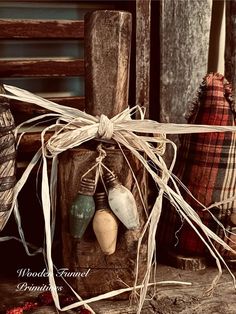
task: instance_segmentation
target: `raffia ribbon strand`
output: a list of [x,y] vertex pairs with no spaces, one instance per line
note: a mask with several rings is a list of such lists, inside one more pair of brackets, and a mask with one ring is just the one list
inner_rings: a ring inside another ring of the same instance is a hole
[[110,140],[112,138],[114,129],[112,121],[108,119],[108,117],[103,114],[100,117],[100,119],[98,129],[98,136],[104,139]]

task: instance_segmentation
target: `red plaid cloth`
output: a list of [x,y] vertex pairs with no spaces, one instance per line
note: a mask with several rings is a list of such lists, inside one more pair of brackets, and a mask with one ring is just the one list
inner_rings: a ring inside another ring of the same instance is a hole
[[[186,134],[181,137],[181,144],[179,150],[179,155],[174,172],[197,200],[206,206],[225,199],[234,195],[236,190],[236,133],[225,132],[223,133],[210,133]],[[188,123],[196,124],[217,125],[235,125],[232,97],[230,85],[222,75],[218,74],[208,74],[203,80],[199,90],[198,97],[194,104],[193,111],[188,119]],[[165,237],[169,238],[173,249],[174,244],[179,252],[186,255],[204,255],[206,250],[205,246],[194,230],[185,222],[181,222],[179,217],[174,208],[164,214],[165,218],[164,224],[168,227],[165,230]],[[184,191],[181,192],[184,198],[195,210],[199,215],[204,223],[223,239],[223,234],[222,230],[216,223],[209,213],[202,210],[202,206],[188,194]],[[212,208],[211,211],[221,222],[226,228],[231,230],[232,224],[230,226],[230,215],[233,209],[236,210],[236,201],[218,207]]]

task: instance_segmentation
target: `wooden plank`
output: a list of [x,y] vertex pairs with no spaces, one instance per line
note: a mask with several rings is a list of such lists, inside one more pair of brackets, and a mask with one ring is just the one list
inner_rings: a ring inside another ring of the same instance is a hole
[[[21,102],[14,100],[10,100],[11,109],[12,113],[15,118],[16,125],[18,125],[23,122],[27,120],[36,116],[49,113],[50,111],[48,110],[33,104],[30,104],[25,102]],[[62,105],[71,107],[76,108],[83,111],[85,107],[85,97],[74,96],[72,97],[66,97],[46,98]]]
[[185,123],[186,121],[183,116],[188,102],[192,100],[199,85],[203,77],[207,72],[208,57],[211,17],[212,1],[206,1],[198,0],[194,1],[190,0],[183,1],[163,0],[161,2],[160,43],[161,43],[160,78],[160,120],[163,122],[170,122]]
[[[19,153],[18,159],[21,160],[25,158],[25,156],[32,156],[33,153],[37,152],[37,151],[41,146],[42,145],[41,140],[41,133],[39,132],[27,132],[29,133],[25,133],[21,140],[21,142],[18,149],[18,155]],[[48,132],[45,136],[46,140],[48,139],[52,136],[53,132]]]
[[[184,116],[187,108],[196,96],[196,92],[203,78],[207,72],[208,66],[209,38],[210,38],[211,16],[212,2],[199,0],[194,1],[190,0],[182,1],[162,0],[160,10],[161,14],[160,29],[160,104],[160,122],[186,123]],[[167,250],[167,243],[173,236],[173,230],[166,232],[166,224],[171,223],[171,210],[163,211],[159,225],[158,244]],[[165,155],[165,159],[168,165],[173,158],[173,150],[168,146]],[[178,146],[179,140],[178,136],[169,136]],[[176,257],[176,267],[182,264],[186,264],[185,261],[179,262],[179,258]],[[160,249],[160,254],[165,255],[164,250]],[[197,264],[202,264],[193,260],[193,266]],[[161,238],[164,233],[166,239]],[[168,202],[165,206],[170,206]],[[167,256],[168,260],[170,260],[170,256]]]
[[82,39],[84,36],[84,22],[80,20],[39,20],[23,19],[25,20],[17,19],[0,19],[0,30],[1,28],[0,37],[2,39],[10,39],[14,38],[25,39],[44,39],[48,38],[61,39]]
[[[114,254],[105,256],[102,252],[97,242],[92,228],[92,224],[89,225],[82,239],[78,240],[72,238],[69,232],[69,208],[77,193],[80,182],[81,176],[89,170],[94,163],[97,156],[96,146],[94,149],[86,149],[80,148],[67,151],[60,155],[59,170],[59,200],[62,213],[62,223],[63,255],[64,266],[71,270],[77,271],[90,269],[89,275],[81,280],[81,278],[71,278],[71,283],[79,292],[82,297],[89,297],[124,287],[124,281],[127,285],[132,286],[134,279],[134,274],[136,267],[136,263],[137,245],[145,218],[143,208],[139,196],[136,184],[133,183],[132,175],[129,167],[125,161],[121,151],[117,149],[106,148],[107,157],[105,162],[106,166],[111,167],[114,172],[118,175],[122,184],[132,191],[136,201],[141,224],[141,228],[133,231],[126,229],[120,222],[119,227],[119,235],[117,241],[117,248]],[[140,186],[146,187],[146,176],[139,162],[134,158],[130,152],[124,151],[127,157],[135,174]],[[143,279],[146,268],[147,243],[144,241],[141,246],[139,268],[139,280]],[[117,296],[118,299],[127,298],[127,294]],[[147,195],[144,187],[142,191],[145,200]],[[103,278],[98,285],[97,282],[98,278]]]
[[46,58],[40,59],[25,59],[15,60],[17,59],[9,60],[0,60],[0,77],[42,77],[61,76],[59,77],[68,76],[80,76],[84,74],[84,62],[82,59],[60,58],[50,58],[52,59]]
[[233,1],[226,1],[226,31],[225,52],[225,74],[226,78],[232,83],[233,92],[234,91],[236,90],[236,77],[235,73],[236,69],[236,0],[231,0]]
[[[83,297],[93,296],[116,289],[124,287],[122,281],[131,286],[134,282],[136,265],[137,243],[145,220],[143,207],[134,181],[129,168],[120,150],[106,145],[103,146],[107,154],[105,164],[117,174],[120,180],[134,195],[139,213],[141,226],[136,230],[127,230],[120,222],[116,251],[113,255],[104,255],[99,246],[92,228],[92,224],[90,224],[81,240],[74,239],[69,232],[69,211],[71,204],[77,193],[81,178],[93,165],[98,155],[95,144],[90,142],[89,148],[80,148],[66,151],[60,155],[59,167],[60,205],[62,213],[62,223],[63,257],[65,266],[71,269],[92,269],[87,277],[74,279],[72,283]],[[91,114],[96,115],[106,114],[110,118],[119,113],[127,107],[128,95],[129,61],[130,55],[131,13],[116,11],[96,11],[85,17],[86,75],[87,85],[85,110]],[[131,153],[124,151],[142,189],[143,197],[145,201],[147,197],[146,184],[146,174],[138,160],[133,157]],[[146,268],[147,243],[143,241],[140,252],[139,279],[143,279]],[[128,298],[127,293],[116,298]],[[97,278],[102,279],[97,285]]]
[[[47,113],[49,112],[48,110],[36,105],[27,103],[14,100],[10,100],[10,104],[12,113],[15,115],[21,114],[25,115],[25,117],[33,116]],[[80,110],[84,110],[85,100],[85,98],[80,96],[71,96],[69,97],[61,97],[45,98],[47,99],[61,105],[77,108]]]
[[213,72],[219,72],[220,74],[224,74],[225,52],[225,26],[226,22],[225,17],[225,8],[227,1],[223,1],[213,0],[212,5],[212,17],[211,24],[210,39],[210,43],[208,59],[208,73]]
[[146,117],[149,117],[149,100],[150,78],[150,48],[151,44],[150,37],[151,15],[151,0],[145,0],[147,1],[140,0],[136,0],[136,105],[144,106],[146,109]]
[[85,77],[86,84],[85,87],[86,111],[93,115],[99,115],[104,114],[111,118],[123,110],[128,106],[128,99],[129,77],[131,30],[131,14],[126,12],[114,11],[95,11],[85,17],[85,64],[86,68]]
[[[91,304],[91,308],[92,307],[96,314],[105,314],[103,313],[110,314],[136,314],[137,312],[137,304],[131,304],[133,303],[129,301],[131,300],[119,301],[114,301],[107,300],[103,301],[99,301]],[[154,314],[154,311],[152,306],[150,302],[145,302],[145,303],[142,309],[142,314]]]
[[[151,295],[146,301],[142,310],[141,314],[165,314],[170,313],[174,314],[181,313],[194,314],[198,313],[213,314],[231,314],[235,313],[236,303],[235,294],[232,279],[228,273],[224,270],[219,285],[217,285],[211,295],[204,294],[210,286],[211,282],[217,273],[217,269],[213,267],[208,268],[207,270],[198,272],[184,271],[158,264],[156,282],[165,280],[182,281],[192,283],[192,286],[168,285],[157,286],[155,295]],[[27,281],[29,289],[31,286],[38,287],[43,287],[43,283],[48,287],[48,281],[46,277],[42,282],[42,278],[34,278],[34,281],[29,278],[9,278],[2,276],[0,284],[0,297],[2,301],[0,304],[0,312],[5,314],[7,310],[17,306],[25,304],[25,302],[35,302],[41,292],[33,289],[29,290],[16,291],[18,284]],[[109,300],[101,300],[90,304],[96,314],[133,314],[137,313],[135,306],[130,300],[119,301]],[[42,306],[28,312],[31,314],[54,314],[58,313],[54,305]],[[67,314],[78,314],[78,309],[64,312]],[[68,288],[64,287],[62,294],[68,294]],[[38,272],[43,270],[37,267]],[[58,282],[58,286],[61,286],[61,282]]]
[[[160,122],[186,123],[184,115],[189,105],[193,99],[200,84],[208,69],[208,58],[211,18],[212,0],[208,1],[197,0],[195,1],[190,0],[182,1],[162,0],[160,3],[160,108],[155,109],[160,111]],[[165,159],[168,164],[172,160],[173,152],[169,145],[166,150]],[[168,137],[174,141],[179,146],[179,141],[178,136],[173,135]],[[191,22],[188,21],[191,15]],[[154,113],[155,108],[151,108]]]

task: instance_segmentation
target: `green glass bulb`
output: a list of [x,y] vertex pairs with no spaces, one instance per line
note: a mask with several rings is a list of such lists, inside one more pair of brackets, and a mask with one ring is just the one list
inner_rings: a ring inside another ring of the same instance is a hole
[[70,233],[72,237],[80,239],[82,238],[89,223],[94,215],[95,211],[95,202],[93,197],[95,186],[94,180],[88,179],[82,179],[80,190],[74,200],[70,209],[69,216],[69,221]]

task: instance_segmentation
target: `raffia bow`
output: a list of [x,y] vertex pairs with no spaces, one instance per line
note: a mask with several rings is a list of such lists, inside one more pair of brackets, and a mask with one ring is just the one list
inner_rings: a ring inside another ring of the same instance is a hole
[[[44,99],[29,92],[12,86],[4,85],[5,90],[12,94],[5,97],[36,104],[53,112],[26,121],[24,125],[37,123],[43,119],[51,117],[57,119],[56,123],[44,128],[41,134],[42,148],[37,152],[16,186],[14,200],[14,211],[22,241],[28,253],[28,249],[21,226],[20,217],[16,200],[19,193],[33,168],[39,159],[43,159],[41,196],[45,224],[46,246],[46,258],[49,275],[49,280],[55,305],[61,310],[68,310],[84,304],[90,308],[88,304],[92,302],[114,296],[123,292],[137,288],[141,289],[138,312],[140,313],[147,292],[155,249],[155,235],[162,208],[162,202],[163,196],[167,197],[173,205],[198,234],[216,261],[219,271],[211,286],[216,284],[222,272],[221,262],[228,268],[223,259],[214,246],[211,240],[215,241],[228,250],[236,254],[226,243],[205,226],[193,208],[183,199],[177,185],[178,181],[172,173],[177,151],[175,144],[166,138],[164,134],[178,134],[187,133],[236,131],[236,126],[218,126],[163,123],[144,119],[144,111],[138,106],[128,108],[109,120],[106,116],[96,117],[90,115],[77,109],[63,106]],[[57,156],[64,151],[76,147],[92,139],[102,140],[117,144],[120,148],[125,147],[138,159],[149,173],[158,186],[159,190],[155,203],[148,217],[140,238],[137,255],[137,265],[138,265],[139,249],[146,231],[148,234],[147,273],[141,285],[137,286],[138,267],[136,271],[136,279],[133,287],[110,292],[92,299],[82,301],[78,294],[74,291],[79,301],[74,304],[61,309],[53,273],[53,263],[51,255],[51,250],[55,220],[57,172]],[[167,143],[173,147],[174,155],[170,168],[167,167],[162,157]],[[49,181],[47,158],[53,158],[50,181]],[[45,140],[45,134],[53,129],[54,133],[49,140]],[[207,242],[199,232],[195,225],[199,227],[208,240]],[[140,114],[140,119],[132,120],[132,114]],[[173,183],[174,189],[167,185],[170,179]],[[161,177],[154,169],[160,169]],[[233,278],[234,283],[236,287],[234,275],[230,272]],[[16,134],[21,126],[16,128]],[[149,137],[145,134],[155,134]],[[145,160],[143,152],[147,156]]]

